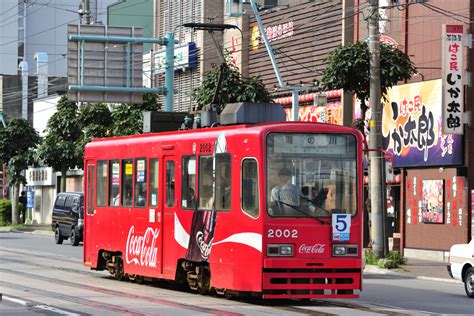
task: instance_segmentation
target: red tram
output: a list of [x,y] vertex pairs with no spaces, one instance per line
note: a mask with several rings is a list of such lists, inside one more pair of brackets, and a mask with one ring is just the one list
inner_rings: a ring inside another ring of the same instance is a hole
[[280,122],[157,133],[94,140],[85,147],[85,209],[84,264],[94,270],[107,270],[118,279],[127,278],[138,281],[157,278],[180,282],[201,293],[213,290],[220,294],[257,296],[274,299],[287,298],[357,298],[362,287],[362,228],[363,224],[362,191],[362,136],[352,128],[324,124],[293,122]]

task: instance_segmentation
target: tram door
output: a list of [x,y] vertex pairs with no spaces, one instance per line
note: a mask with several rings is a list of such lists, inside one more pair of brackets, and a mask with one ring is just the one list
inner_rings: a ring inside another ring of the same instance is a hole
[[162,266],[162,273],[166,275],[170,275],[174,276],[176,268],[176,257],[177,255],[173,246],[174,241],[174,215],[176,204],[175,177],[176,168],[175,161],[173,156],[165,156],[163,160],[163,166],[164,184],[162,185],[163,207],[163,219],[162,232],[163,240],[162,251],[163,255]]
[[[92,221],[91,216],[95,215],[94,203],[95,181],[94,177],[95,173],[95,165],[94,161],[87,160],[86,165],[86,192],[84,204],[84,212],[85,218],[88,222]],[[88,231],[92,225],[85,225],[84,227],[85,231],[83,233],[84,238],[83,243],[83,259],[85,264],[90,263],[91,257],[90,259],[91,250],[90,248],[95,246],[90,244],[93,242],[86,239],[90,236],[93,236],[93,232]]]

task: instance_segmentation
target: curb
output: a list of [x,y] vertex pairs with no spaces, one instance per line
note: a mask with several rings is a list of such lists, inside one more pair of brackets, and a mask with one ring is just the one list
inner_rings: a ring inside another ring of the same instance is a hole
[[27,232],[23,232],[26,233],[37,235],[50,236],[54,236],[54,232],[53,231],[37,230],[33,230],[35,231]]
[[22,233],[38,235],[50,236],[54,236],[54,232],[53,231],[43,230],[37,230],[29,231],[20,229],[13,227],[0,227],[0,233],[6,233],[10,232],[15,233]]
[[378,267],[370,265],[366,265],[364,269],[363,273],[367,273],[380,274],[396,276],[409,279],[416,279],[428,281],[444,282],[448,283],[463,284],[462,282],[457,280],[444,278],[440,278],[423,276],[419,276],[411,274],[408,272],[398,272],[397,270],[393,271],[386,269],[382,269]]

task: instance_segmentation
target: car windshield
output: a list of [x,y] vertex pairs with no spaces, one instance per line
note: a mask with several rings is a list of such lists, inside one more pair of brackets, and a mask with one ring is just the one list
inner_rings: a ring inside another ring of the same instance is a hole
[[277,217],[328,217],[334,213],[357,214],[357,208],[356,202],[357,198],[357,153],[356,139],[353,135],[335,134],[270,133],[267,138],[267,168],[266,172],[267,178],[267,211],[270,216]]

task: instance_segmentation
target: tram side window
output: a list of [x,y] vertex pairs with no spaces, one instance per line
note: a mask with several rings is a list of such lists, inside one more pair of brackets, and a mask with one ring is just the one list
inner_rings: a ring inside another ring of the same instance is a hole
[[107,194],[106,189],[107,191],[107,161],[98,161],[97,163],[96,190],[96,205],[99,206],[106,206]]
[[255,218],[259,216],[259,210],[258,169],[257,161],[254,159],[245,159],[242,163],[242,210],[246,213]]
[[133,162],[130,158],[126,160],[122,160],[122,206],[132,206],[132,194],[133,172]]
[[230,210],[231,194],[231,158],[230,154],[226,153],[216,155],[216,210]]
[[150,191],[149,204],[152,206],[157,206],[158,204],[158,181],[159,177],[158,163],[158,159],[154,158],[150,160],[150,177],[149,184],[150,182],[149,191]]
[[166,206],[169,207],[173,207],[174,205],[175,184],[174,167],[174,161],[167,161],[166,164]]
[[112,206],[119,206],[120,202],[120,165],[119,161],[111,161],[110,163],[109,174],[109,205]]
[[134,203],[136,207],[142,207],[146,206],[147,186],[147,176],[146,159],[137,159],[135,169],[136,170],[135,175],[135,201]]
[[199,156],[199,175],[198,180],[199,184],[198,195],[199,193],[198,206],[199,209],[211,209],[213,201],[212,202],[213,187],[212,189],[213,181],[212,177],[213,175],[213,160],[212,156]]
[[196,160],[195,156],[184,156],[182,162],[182,179],[181,184],[182,182],[181,195],[181,205],[183,209],[195,209],[195,200],[196,178]]

